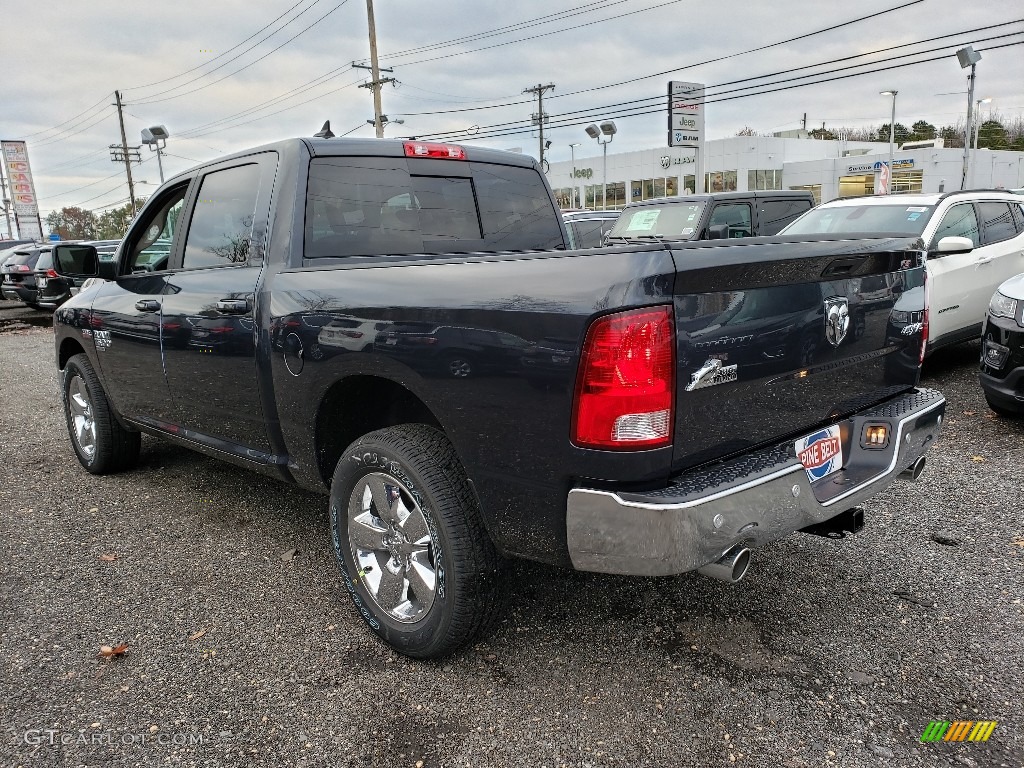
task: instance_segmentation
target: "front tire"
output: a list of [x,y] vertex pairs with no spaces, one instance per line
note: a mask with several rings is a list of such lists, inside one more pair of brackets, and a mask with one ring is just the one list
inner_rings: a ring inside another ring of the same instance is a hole
[[413,658],[434,658],[446,655],[487,633],[503,613],[502,562],[485,530],[477,502],[452,446],[441,432],[428,426],[408,424],[375,431],[356,440],[341,456],[333,477],[330,501],[330,521],[333,548],[347,589],[360,615],[378,637],[397,651]]
[[77,457],[84,468],[91,473],[99,475],[122,471],[133,468],[138,461],[141,444],[140,432],[126,430],[116,419],[93,367],[87,356],[82,353],[71,357],[64,368],[62,388],[63,404],[69,435]]

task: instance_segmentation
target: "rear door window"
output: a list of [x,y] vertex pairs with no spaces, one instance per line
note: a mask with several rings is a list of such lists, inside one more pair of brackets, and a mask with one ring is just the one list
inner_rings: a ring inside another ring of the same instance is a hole
[[718,204],[713,210],[708,225],[708,236],[711,237],[710,231],[715,227],[726,226],[725,237],[730,238],[748,237],[752,236],[751,217],[751,209],[748,203],[740,204]]
[[796,199],[784,199],[758,202],[758,212],[759,236],[776,235],[780,230],[803,213],[810,209],[811,205],[809,201]]
[[1017,232],[1013,218],[1008,204],[1004,202],[981,202],[977,205],[983,225],[982,241],[985,245],[1013,238]]

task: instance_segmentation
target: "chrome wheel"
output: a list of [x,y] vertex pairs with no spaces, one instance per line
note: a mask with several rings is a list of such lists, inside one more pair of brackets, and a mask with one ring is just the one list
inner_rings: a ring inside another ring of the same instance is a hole
[[433,603],[437,576],[430,534],[425,518],[418,504],[394,477],[384,472],[373,472],[360,478],[353,489],[348,501],[348,540],[359,578],[372,600],[393,619],[405,623],[416,622],[427,612]]
[[81,376],[76,374],[68,385],[68,407],[70,411],[74,438],[81,453],[90,460],[94,457],[96,450],[96,432],[92,406],[85,383]]

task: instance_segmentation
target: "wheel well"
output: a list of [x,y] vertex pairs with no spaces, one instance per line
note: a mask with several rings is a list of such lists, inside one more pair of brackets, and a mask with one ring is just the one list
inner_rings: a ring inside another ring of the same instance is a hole
[[80,343],[74,339],[67,338],[62,341],[58,355],[58,366],[60,370],[63,370],[68,360],[73,356],[80,353],[84,353],[84,349]]
[[353,376],[336,383],[325,395],[317,414],[316,443],[320,474],[328,487],[336,465],[346,447],[359,437],[374,430],[405,423],[427,424],[443,430],[439,422],[427,406],[411,392],[395,382],[373,376]]

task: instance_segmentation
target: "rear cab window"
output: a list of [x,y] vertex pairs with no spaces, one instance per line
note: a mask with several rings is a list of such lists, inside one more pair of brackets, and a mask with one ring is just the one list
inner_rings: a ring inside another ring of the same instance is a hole
[[319,157],[311,159],[307,192],[304,241],[306,258],[319,258],[491,251],[546,250],[564,246],[559,218],[542,179],[534,169],[479,162],[368,157]]

